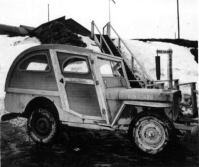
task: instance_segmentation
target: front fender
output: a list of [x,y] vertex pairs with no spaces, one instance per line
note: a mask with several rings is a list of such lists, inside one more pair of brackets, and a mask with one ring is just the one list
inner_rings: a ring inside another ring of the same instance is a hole
[[172,104],[168,103],[164,103],[152,102],[136,101],[124,101],[118,111],[111,125],[111,127],[113,127],[120,117],[120,116],[122,113],[126,105],[139,106],[145,107],[158,108],[168,108],[172,107]]

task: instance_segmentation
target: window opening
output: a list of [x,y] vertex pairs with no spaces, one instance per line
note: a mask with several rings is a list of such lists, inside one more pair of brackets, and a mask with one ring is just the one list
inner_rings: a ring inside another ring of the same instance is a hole
[[48,61],[47,56],[43,54],[38,54],[40,55],[35,55],[28,58],[21,63],[19,67],[20,70],[31,71],[49,71],[50,69]]
[[88,73],[89,71],[88,64],[87,66],[87,61],[85,59],[74,57],[76,58],[73,58],[66,60],[64,64],[63,65],[63,72],[78,73]]
[[121,62],[112,61],[101,59],[99,59],[99,63],[100,71],[102,75],[102,76],[107,77],[124,77],[122,67]]

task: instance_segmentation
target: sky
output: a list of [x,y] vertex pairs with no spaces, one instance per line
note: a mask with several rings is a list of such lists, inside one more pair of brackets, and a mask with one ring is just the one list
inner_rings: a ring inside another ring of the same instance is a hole
[[[72,18],[91,31],[91,21],[94,20],[101,32],[103,27],[109,20],[109,1],[110,1],[111,24],[121,37],[125,39],[152,38],[178,38],[177,23],[177,0],[114,0],[116,3],[110,0],[0,0],[0,24],[12,25],[15,26],[24,25],[36,27],[43,23],[48,21],[48,5],[49,3],[50,15],[50,21],[66,15],[66,19]],[[198,40],[198,0],[179,0],[180,28],[180,37],[184,39]],[[113,38],[116,35],[112,33]]]

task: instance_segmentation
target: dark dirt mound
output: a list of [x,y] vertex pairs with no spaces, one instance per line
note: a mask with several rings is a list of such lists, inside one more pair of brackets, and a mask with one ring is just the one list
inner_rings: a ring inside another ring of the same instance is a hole
[[160,156],[151,157],[140,155],[130,143],[126,134],[116,132],[87,130],[75,128],[67,128],[66,126],[62,126],[62,132],[58,140],[53,147],[42,147],[38,146],[27,137],[26,132],[26,125],[19,127],[8,122],[1,122],[1,166],[4,167],[41,167],[39,166],[48,167],[55,167],[66,166],[75,167],[79,166],[84,167],[94,166],[98,167],[103,166],[125,167],[136,166],[165,166],[172,167],[177,166],[188,167],[186,166],[193,167],[199,165],[198,140],[194,138],[194,142],[187,138],[180,141],[176,144],[172,146],[172,148]]
[[81,37],[80,37],[71,31],[66,27],[64,23],[56,21],[54,22],[53,22],[48,26],[42,29],[41,33],[31,34],[31,36],[35,36],[40,40],[42,44],[65,44],[77,46],[84,47],[88,46],[82,41]]

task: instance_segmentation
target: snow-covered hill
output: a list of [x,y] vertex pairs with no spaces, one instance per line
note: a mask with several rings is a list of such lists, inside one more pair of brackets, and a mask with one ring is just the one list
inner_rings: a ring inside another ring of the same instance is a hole
[[[165,50],[172,49],[173,51],[172,57],[173,63],[173,79],[179,79],[179,83],[196,82],[197,82],[197,91],[198,89],[198,65],[190,51],[191,48],[184,47],[169,43],[159,42],[144,42],[136,40],[124,40],[125,43],[134,55],[144,67],[147,72],[149,75],[153,80],[157,80],[156,78],[155,57],[157,55],[156,50]],[[168,55],[166,54],[158,54],[161,58],[161,80],[163,80],[167,79],[167,71]],[[121,45],[121,49],[124,54],[123,54],[125,59],[130,60],[131,56],[130,54],[124,46],[125,45]],[[183,94],[190,94],[190,86],[181,86],[181,91],[182,89]],[[115,44],[118,44],[117,40],[115,40]]]
[[[173,51],[173,79],[180,79],[180,83],[187,82],[198,82],[198,64],[194,60],[194,56],[190,52],[190,48],[187,48],[180,46],[168,43],[158,42],[144,42],[133,40],[125,40],[125,42],[137,58],[143,65],[146,70],[152,78],[152,79],[156,80],[155,65],[155,58],[157,49],[165,49],[163,50],[172,49]],[[0,114],[3,110],[3,100],[5,95],[4,90],[5,80],[9,69],[13,61],[19,53],[30,47],[35,46],[41,44],[36,38],[22,37],[13,37],[11,38],[4,35],[0,35],[0,94]],[[161,79],[167,79],[167,55],[161,55]],[[95,42],[88,37],[81,36],[83,41],[87,44],[87,48],[100,52],[100,49],[96,46]],[[125,54],[125,59],[130,59],[130,56],[126,49],[122,45],[122,50]],[[190,94],[190,87],[182,87],[183,94]]]

